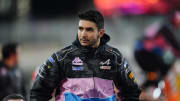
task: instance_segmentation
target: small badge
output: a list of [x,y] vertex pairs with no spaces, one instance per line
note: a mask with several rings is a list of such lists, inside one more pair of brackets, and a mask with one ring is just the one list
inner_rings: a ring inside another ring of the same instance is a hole
[[49,60],[52,64],[53,63],[55,62],[53,58],[51,57],[50,56]]
[[101,61],[100,64],[100,69],[105,70],[110,70],[111,68],[110,63],[111,65],[110,59],[106,60],[105,62]]
[[133,73],[131,72],[130,71],[129,77],[132,81],[133,80],[134,83],[136,83],[136,80]]
[[123,67],[124,65],[124,68],[126,68],[128,67],[128,63],[125,59],[124,63]]
[[135,77],[134,76],[132,72],[129,74],[129,78],[131,79]]
[[72,66],[72,70],[75,71],[82,71],[83,69],[83,67],[81,66]]
[[100,69],[109,70],[111,69],[111,66],[100,66]]
[[100,65],[110,65],[111,63],[109,58],[108,60],[107,60],[104,62],[100,62]]
[[73,65],[78,65],[79,66],[83,65],[83,61],[78,57],[75,57],[75,58],[72,62]]

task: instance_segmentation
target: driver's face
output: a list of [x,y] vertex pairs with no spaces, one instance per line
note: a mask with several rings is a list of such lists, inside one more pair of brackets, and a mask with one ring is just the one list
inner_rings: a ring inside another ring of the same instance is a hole
[[99,32],[97,27],[95,23],[90,21],[84,20],[80,20],[79,23],[78,34],[78,38],[80,42],[81,45],[84,46],[90,46],[92,47],[96,45],[100,40]]

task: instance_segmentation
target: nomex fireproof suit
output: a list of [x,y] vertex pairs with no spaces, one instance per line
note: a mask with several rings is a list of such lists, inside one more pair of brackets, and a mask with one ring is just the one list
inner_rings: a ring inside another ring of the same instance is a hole
[[[80,45],[78,38],[73,42],[73,44],[53,54],[44,64],[40,66],[39,71],[34,84],[31,90],[30,101],[47,101],[52,98],[52,94],[55,88],[56,90],[56,101],[116,101],[117,96],[120,98],[120,101],[139,101],[140,90],[138,86],[126,60],[122,56],[118,49],[112,47],[106,44],[110,39],[110,38],[107,34],[103,34],[105,35],[101,38],[100,46],[97,48],[84,47]],[[115,87],[119,89],[119,93],[117,94],[115,92]]]

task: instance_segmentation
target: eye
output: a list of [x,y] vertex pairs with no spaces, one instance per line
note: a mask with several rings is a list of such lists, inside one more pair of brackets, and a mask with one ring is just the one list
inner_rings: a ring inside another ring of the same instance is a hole
[[92,28],[87,28],[86,30],[91,32],[95,30]]
[[81,31],[83,30],[83,27],[81,27],[77,28]]

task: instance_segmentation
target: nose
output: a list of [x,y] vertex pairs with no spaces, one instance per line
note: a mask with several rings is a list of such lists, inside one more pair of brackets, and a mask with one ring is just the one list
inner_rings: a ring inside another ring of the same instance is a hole
[[85,30],[82,31],[82,36],[87,36],[87,31]]

